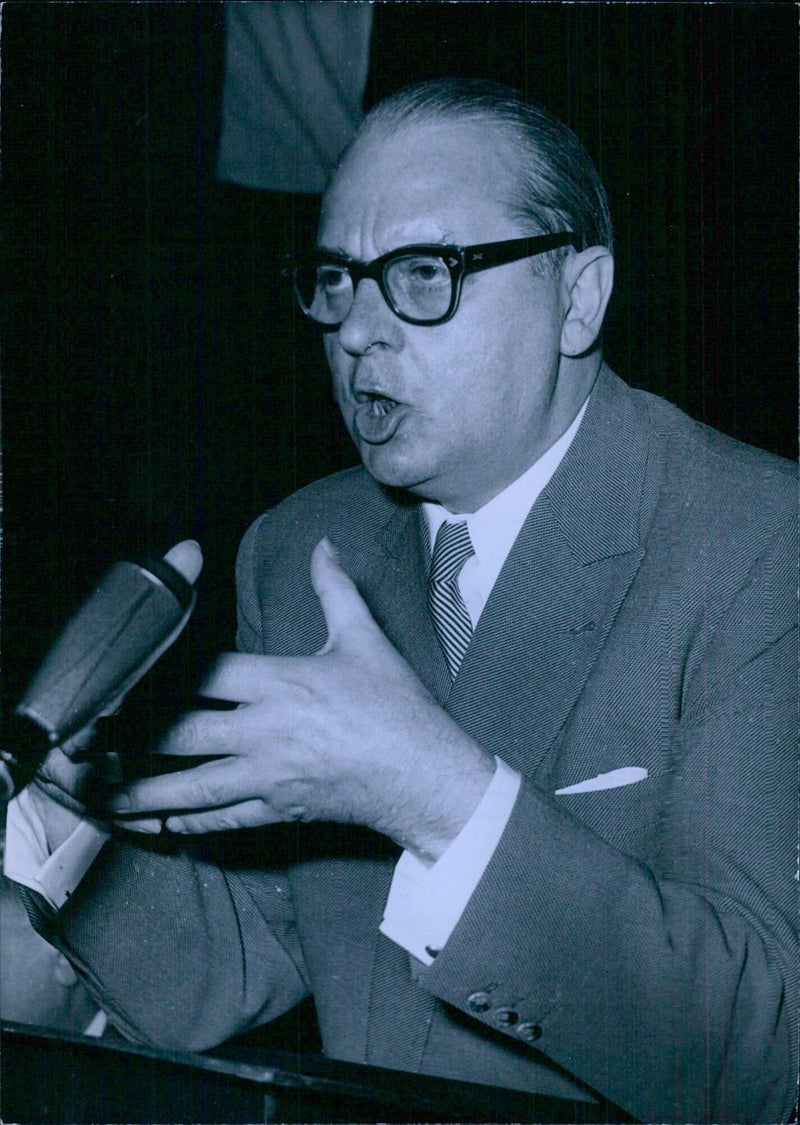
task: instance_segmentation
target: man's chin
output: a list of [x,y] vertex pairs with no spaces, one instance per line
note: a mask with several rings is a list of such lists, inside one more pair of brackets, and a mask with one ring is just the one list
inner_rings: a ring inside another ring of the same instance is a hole
[[388,488],[408,491],[420,495],[424,494],[427,475],[421,472],[419,467],[409,463],[408,459],[398,456],[396,451],[391,450],[386,446],[376,446],[358,442],[359,450],[365,469],[380,484]]

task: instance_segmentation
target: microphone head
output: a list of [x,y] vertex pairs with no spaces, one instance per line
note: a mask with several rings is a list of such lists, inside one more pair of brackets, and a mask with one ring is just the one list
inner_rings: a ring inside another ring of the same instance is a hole
[[97,721],[115,712],[125,695],[177,637],[189,618],[197,595],[193,587],[204,565],[199,543],[188,539],[175,545],[164,557],[116,563],[101,579],[54,643],[14,712],[5,717],[0,744],[0,801],[29,782],[38,766],[53,746],[63,745],[84,729],[91,734]]

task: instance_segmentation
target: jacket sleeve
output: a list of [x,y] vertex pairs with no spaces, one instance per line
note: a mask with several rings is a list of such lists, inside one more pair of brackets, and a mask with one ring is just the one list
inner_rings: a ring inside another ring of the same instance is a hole
[[85,877],[72,901],[57,914],[54,933],[45,935],[66,954],[121,1032],[132,1040],[172,1049],[203,1050],[287,1011],[309,993],[301,950],[297,939],[288,884],[280,873],[252,868],[229,868],[192,856],[187,849],[163,855],[159,850],[113,841]]
[[789,1118],[797,1093],[798,944],[797,935],[797,725],[796,540],[790,534],[756,564],[706,648],[685,691],[682,718],[673,736],[671,782],[663,804],[655,846],[645,862],[611,845],[557,803],[559,799],[526,782],[493,859],[442,953],[418,977],[425,988],[488,1026],[526,1043],[643,1121],[781,1121]]
[[[232,840],[209,846],[206,841],[114,840],[106,846],[66,907],[47,922],[41,910],[36,927],[68,956],[117,1027],[130,1039],[165,1048],[203,1050],[249,1028],[278,1017],[310,993],[295,922],[290,887],[283,872],[282,855],[292,848],[292,826],[278,826],[251,835],[236,832],[235,863]],[[247,651],[259,651],[259,609],[252,590],[251,558],[258,522],[243,543],[239,567],[239,647]],[[262,868],[264,855],[271,857],[275,869]],[[28,903],[29,911],[36,915],[35,904]]]

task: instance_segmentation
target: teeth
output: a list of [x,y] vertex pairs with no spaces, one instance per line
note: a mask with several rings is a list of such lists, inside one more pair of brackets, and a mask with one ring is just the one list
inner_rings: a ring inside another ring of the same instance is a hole
[[383,416],[387,414],[393,409],[396,404],[393,400],[382,398],[375,398],[372,402],[372,413],[376,416]]

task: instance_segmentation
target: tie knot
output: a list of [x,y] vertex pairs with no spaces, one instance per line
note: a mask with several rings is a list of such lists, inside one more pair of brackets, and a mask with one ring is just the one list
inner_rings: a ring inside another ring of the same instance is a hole
[[457,523],[445,522],[441,524],[437,533],[432,555],[429,579],[431,583],[444,583],[454,580],[458,575],[466,560],[474,554],[466,521]]

